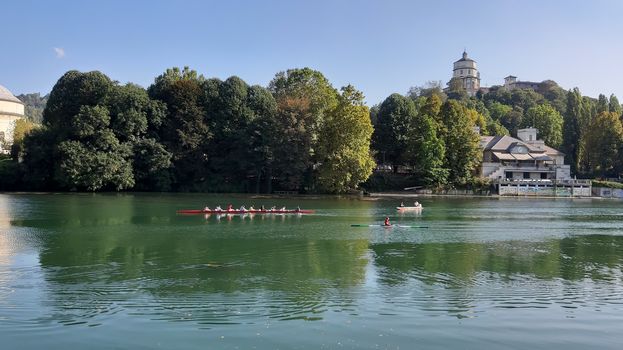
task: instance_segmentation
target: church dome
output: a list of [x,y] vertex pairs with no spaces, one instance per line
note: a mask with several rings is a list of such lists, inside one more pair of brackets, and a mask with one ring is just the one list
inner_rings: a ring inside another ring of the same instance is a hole
[[8,89],[1,85],[0,86],[0,101],[5,101],[14,102],[18,103],[23,104],[20,100],[11,93]]
[[465,50],[462,55],[462,58],[455,62],[467,61],[476,62],[473,59],[469,58],[467,53]]

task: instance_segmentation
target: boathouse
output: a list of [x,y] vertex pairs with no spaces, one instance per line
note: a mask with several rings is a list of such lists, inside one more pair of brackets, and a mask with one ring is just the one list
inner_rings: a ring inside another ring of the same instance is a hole
[[564,164],[564,153],[557,150],[545,144],[543,140],[537,140],[538,129],[533,128],[518,129],[517,138],[506,136],[482,136],[480,144],[483,150],[483,160],[479,176],[493,180],[500,195],[569,196],[591,196],[591,182],[587,180],[578,180],[572,179],[569,165]]

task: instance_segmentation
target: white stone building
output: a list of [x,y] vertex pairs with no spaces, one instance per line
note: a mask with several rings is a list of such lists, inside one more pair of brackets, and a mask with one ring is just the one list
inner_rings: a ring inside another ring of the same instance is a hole
[[537,129],[533,128],[519,129],[517,138],[506,136],[481,136],[481,146],[483,150],[483,161],[480,175],[493,181],[499,195],[504,196],[542,196],[565,197],[590,197],[592,184],[590,180],[577,180],[571,178],[570,166],[564,164],[564,153],[545,145],[543,141],[537,139]]
[[570,166],[564,164],[564,154],[559,151],[544,144],[544,141],[537,139],[537,129],[533,128],[519,129],[516,138],[505,136],[481,136],[481,146],[483,150],[483,161],[480,176],[496,180],[571,180]]
[[462,58],[455,62],[454,63],[453,74],[453,78],[460,79],[462,85],[470,97],[471,96],[475,96],[480,88],[480,74],[477,68],[476,61],[468,57],[467,53],[464,51],[462,55]]
[[15,121],[24,117],[24,104],[18,99],[7,89],[0,84],[0,151],[4,153],[8,153],[13,142],[13,132],[15,125]]

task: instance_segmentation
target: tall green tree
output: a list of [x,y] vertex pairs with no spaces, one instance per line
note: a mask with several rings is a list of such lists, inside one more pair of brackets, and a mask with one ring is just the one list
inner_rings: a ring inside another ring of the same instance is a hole
[[98,71],[83,73],[73,70],[64,74],[57,82],[53,88],[43,114],[43,125],[51,129],[60,138],[66,137],[66,134],[72,130],[71,121],[80,111],[83,106],[89,106],[106,105],[106,100],[114,84],[107,76]]
[[[25,157],[36,156],[32,159],[25,160],[25,168],[36,173],[45,173],[46,169],[33,169],[43,166],[32,161],[40,157],[40,155],[35,156],[31,150],[38,147],[49,158],[51,175],[42,177],[53,180],[53,186],[63,189],[92,191],[105,189],[120,190],[130,188],[134,185],[130,156],[129,147],[120,143],[109,127],[111,118],[107,106],[110,102],[108,98],[115,85],[108,77],[99,72],[82,73],[75,71],[69,71],[59,79],[53,89],[43,114],[43,121],[45,128],[41,133],[49,133],[49,137],[44,137],[40,134],[34,134],[33,144],[25,140]],[[46,145],[34,145],[41,139],[52,140]]]
[[277,180],[278,186],[291,190],[308,188],[311,186],[313,165],[319,161],[316,152],[318,146],[320,129],[322,130],[328,113],[334,109],[338,100],[338,92],[320,72],[307,68],[301,68],[278,73],[270,83],[268,87],[277,102],[277,120],[283,129],[280,146],[276,151],[273,173]]
[[[377,122],[374,128],[373,141],[374,149],[378,152],[379,162],[384,163],[389,163],[395,165],[402,164],[405,160],[405,153],[412,134],[417,112],[414,104],[412,100],[396,93],[386,98],[381,105],[377,117]],[[437,108],[432,106],[426,108]]]
[[599,94],[598,99],[596,105],[596,113],[598,114],[604,112],[608,112],[609,110],[609,102],[607,97],[603,94]]
[[611,93],[609,100],[609,105],[608,110],[620,116],[622,116],[623,110],[622,112],[622,107],[619,101],[615,95]]
[[522,127],[534,127],[538,129],[539,134],[539,138],[543,140],[548,145],[552,147],[557,148],[561,145],[563,137],[562,136],[563,118],[558,111],[548,104],[543,104],[530,108],[527,112],[522,122]]
[[160,101],[166,105],[167,113],[160,127],[156,127],[158,139],[172,155],[172,183],[173,189],[184,191],[193,190],[209,190],[207,183],[208,175],[208,159],[206,150],[212,137],[212,133],[206,120],[207,118],[204,106],[204,95],[203,84],[206,80],[196,72],[187,68],[182,69],[176,68],[169,69],[155,79],[154,84],[147,89],[150,97]]
[[320,161],[317,172],[317,181],[320,188],[328,192],[339,193],[354,189],[371,175],[375,164],[369,148],[373,130],[369,115],[369,110],[364,104],[364,95],[349,84],[348,86],[342,88],[337,105],[329,114],[321,133],[318,153]]
[[622,156],[621,152],[623,148],[623,126],[618,115],[612,112],[601,111],[596,117],[591,127],[586,132],[586,150],[585,155],[588,166],[588,171],[594,175],[603,177],[610,176],[618,176],[621,170],[621,166]]
[[482,152],[479,146],[480,139],[473,129],[474,125],[469,115],[467,108],[453,100],[448,100],[442,107],[440,114],[444,126],[442,133],[445,145],[445,157],[444,168],[448,169],[448,179],[450,183],[457,185],[468,183],[472,178],[482,159]]
[[566,114],[563,119],[563,139],[562,148],[564,153],[566,154],[567,160],[570,165],[572,173],[576,173],[579,168],[579,161],[580,145],[582,136],[581,123],[584,118],[585,109],[584,108],[582,96],[578,88],[575,88],[567,93],[567,101]]
[[445,145],[443,140],[440,136],[441,121],[439,116],[442,104],[441,99],[436,95],[430,95],[418,114],[414,118],[412,127],[408,136],[405,158],[408,165],[412,166],[416,175],[421,181],[422,185],[437,186],[445,184],[448,176],[448,170],[444,168],[445,150]]
[[80,108],[79,113],[71,118],[68,138],[60,141],[55,149],[59,156],[55,177],[59,185],[65,189],[94,191],[107,189],[120,190],[132,188],[134,184],[133,170],[131,164],[131,150],[128,144],[121,144],[110,128],[110,117],[109,110],[103,105],[89,106],[85,105]]
[[248,101],[249,107],[255,115],[253,124],[249,125],[250,144],[253,157],[252,164],[256,178],[255,187],[255,192],[259,193],[263,182],[265,183],[264,190],[269,193],[272,191],[272,184],[273,170],[276,160],[277,149],[283,148],[282,140],[283,131],[282,127],[277,120],[277,104],[273,96],[266,88],[259,86],[253,86],[249,89],[248,96]]
[[280,128],[276,120],[277,103],[268,90],[259,86],[250,86],[240,78],[233,76],[222,82],[215,82],[206,88],[207,103],[205,107],[208,112],[208,119],[214,136],[208,149],[211,178],[218,183],[228,183],[229,190],[244,191],[260,191],[262,177],[266,177],[267,184],[266,189],[270,190],[270,181],[275,158],[275,150],[279,142]]
[[278,72],[269,84],[269,89],[273,94],[278,103],[281,101],[289,99],[304,99],[308,100],[308,112],[312,118],[311,123],[307,126],[311,132],[314,140],[317,140],[317,134],[322,128],[326,113],[330,111],[336,106],[339,94],[322,73],[309,68],[291,69],[284,72]]

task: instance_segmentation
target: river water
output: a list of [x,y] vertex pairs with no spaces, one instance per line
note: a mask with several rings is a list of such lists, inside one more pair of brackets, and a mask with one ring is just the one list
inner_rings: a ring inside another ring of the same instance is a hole
[[[620,349],[623,345],[623,202],[606,200],[417,198],[424,206],[422,213],[396,214],[397,199],[364,200],[326,197],[285,199],[189,194],[23,194],[0,196],[0,336],[2,349],[130,348],[135,349],[477,349]],[[280,215],[230,216],[176,215],[175,210],[234,204],[297,207],[317,210],[313,215]],[[350,227],[354,224],[381,223],[385,216],[398,223],[416,228]]]

